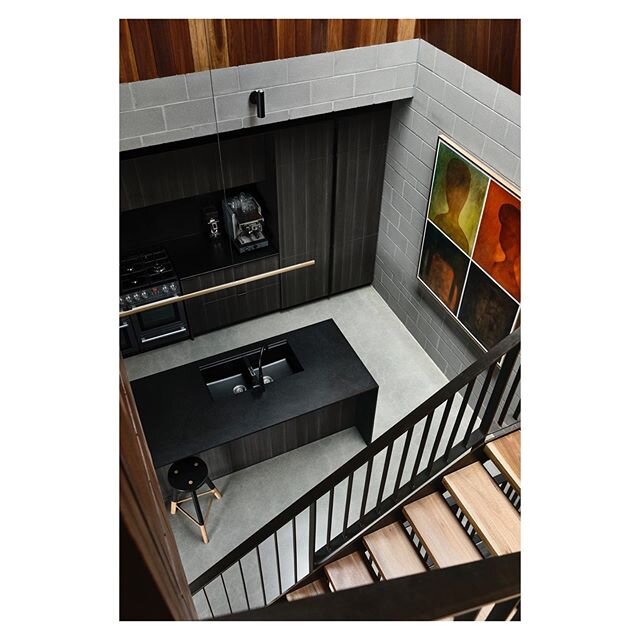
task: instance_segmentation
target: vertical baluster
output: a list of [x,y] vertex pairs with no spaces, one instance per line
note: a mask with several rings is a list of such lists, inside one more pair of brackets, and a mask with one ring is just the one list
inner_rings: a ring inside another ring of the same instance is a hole
[[206,591],[206,587],[205,586],[202,590],[204,594],[208,607],[210,611],[212,619],[213,618],[215,618],[215,616],[211,605]]
[[464,447],[468,444],[472,431],[482,406],[485,397],[492,379],[494,371],[498,363],[494,362],[487,371],[486,376],[474,409],[472,416],[468,424],[466,432],[463,441]]
[[276,558],[277,572],[279,592],[278,595],[281,595],[283,591],[282,588],[281,576],[280,559],[279,555],[278,534],[277,529],[274,534],[275,546]]
[[360,512],[360,518],[362,518],[365,510],[368,494],[371,476],[372,464],[372,458],[367,463],[365,482],[363,491],[363,495]]
[[498,420],[498,424],[502,425],[507,414],[512,401],[516,391],[519,384],[520,378],[521,368],[519,367],[517,372],[512,383],[511,387],[506,399]]
[[251,608],[249,602],[247,589],[243,571],[242,566],[241,560],[239,560],[238,563],[239,568],[244,592],[247,605],[247,609],[250,610]]
[[384,465],[376,503],[376,508],[380,505],[387,477],[390,460],[392,451],[396,441],[386,446],[386,453]]
[[223,572],[220,576],[222,581],[224,591],[229,608],[229,612],[231,613],[233,612],[230,601],[225,581],[224,582],[224,577]]
[[296,515],[293,518],[293,551],[294,573],[294,583],[297,583],[298,579],[297,560],[297,534],[296,519]]
[[258,562],[259,572],[260,579],[262,592],[264,605],[265,607],[267,606],[266,591],[264,581],[263,571],[262,566],[259,545],[257,545],[256,548]]
[[309,562],[308,571],[309,573],[314,570],[315,563],[314,556],[315,558],[316,529],[316,501],[313,501],[309,508],[309,547],[308,551],[309,555]]
[[519,601],[519,596],[496,604],[486,618],[486,621],[503,621],[511,619],[515,614]]
[[350,509],[350,505],[351,497],[353,482],[354,473],[352,472],[349,476],[348,480],[347,493],[345,503],[345,510],[343,524],[343,532],[347,530],[348,524],[348,520]]
[[407,433],[401,456],[401,458],[393,491],[393,495],[396,496],[398,492],[401,480],[406,462],[408,451],[412,438],[415,427],[414,424]]
[[435,459],[436,454],[440,444],[444,431],[450,412],[453,401],[453,396],[447,400],[441,422],[431,452],[426,470],[427,474],[428,474],[432,467]]
[[468,384],[464,395],[454,424],[444,452],[444,459],[448,461],[451,450],[461,422],[471,394],[475,381],[475,379]]
[[501,369],[499,373],[480,423],[479,429],[482,434],[486,436],[489,432],[493,424],[496,414],[515,364],[519,354],[519,344],[505,354]]
[[432,420],[434,414],[429,414],[426,419],[425,425],[423,431],[418,449],[411,476],[412,487],[416,477],[418,473],[419,467],[423,454],[426,443]]
[[328,515],[327,526],[326,543],[328,546],[331,539],[330,535],[331,533],[332,515],[333,511],[334,491],[334,487],[332,487],[329,494],[329,500]]

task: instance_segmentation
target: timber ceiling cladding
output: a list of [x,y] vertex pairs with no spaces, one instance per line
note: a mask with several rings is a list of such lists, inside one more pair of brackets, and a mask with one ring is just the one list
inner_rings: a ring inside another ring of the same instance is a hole
[[223,68],[259,62],[417,38],[422,38],[515,91],[520,92],[520,20],[512,20],[318,19],[257,19],[253,20],[179,19],[166,20],[122,19],[120,23],[120,82],[129,82],[201,71],[210,68]]

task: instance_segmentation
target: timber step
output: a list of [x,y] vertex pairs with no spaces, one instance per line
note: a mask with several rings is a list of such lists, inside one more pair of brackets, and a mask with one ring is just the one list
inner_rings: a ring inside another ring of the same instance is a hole
[[417,550],[411,542],[405,529],[398,521],[364,536],[364,543],[380,572],[383,579],[387,580],[428,571],[427,570]]
[[484,449],[488,456],[496,465],[519,494],[521,491],[521,473],[520,469],[521,465],[520,458],[521,451],[520,430],[518,430],[499,438],[485,445]]
[[451,494],[478,534],[493,554],[500,555],[520,551],[520,516],[480,462],[475,462],[443,477],[443,484]]
[[407,505],[403,509],[404,514],[437,568],[441,568],[481,560],[482,556],[473,542],[453,513],[442,496],[436,492]]
[[360,552],[356,551],[340,559],[325,565],[324,569],[329,582],[331,586],[336,591],[344,590],[361,586],[368,584],[372,584],[374,580],[365,560]]
[[320,578],[307,585],[286,594],[286,599],[291,602],[292,601],[323,594],[329,593],[330,591],[328,584],[324,578]]

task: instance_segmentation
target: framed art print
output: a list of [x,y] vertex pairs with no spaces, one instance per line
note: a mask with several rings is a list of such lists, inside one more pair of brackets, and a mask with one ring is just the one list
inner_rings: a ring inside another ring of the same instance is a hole
[[434,168],[421,249],[417,278],[462,326],[484,350],[490,349],[512,331],[520,310],[520,191],[449,138],[441,134],[438,139]]

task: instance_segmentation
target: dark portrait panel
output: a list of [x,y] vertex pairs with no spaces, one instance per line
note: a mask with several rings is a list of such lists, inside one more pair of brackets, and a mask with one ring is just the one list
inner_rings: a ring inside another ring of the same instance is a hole
[[477,266],[472,263],[469,272],[458,316],[464,325],[480,342],[488,350],[510,333],[518,310],[519,305],[511,298]]
[[432,221],[461,249],[469,256],[473,247],[481,215],[489,178],[468,159],[441,141],[438,146],[431,193],[428,209],[428,218]]
[[473,255],[473,259],[507,291],[516,299],[520,301],[520,200],[493,180],[490,184]]
[[427,222],[423,248],[418,276],[437,297],[455,314],[459,305],[467,269],[469,262],[469,258],[435,226],[431,222]]

